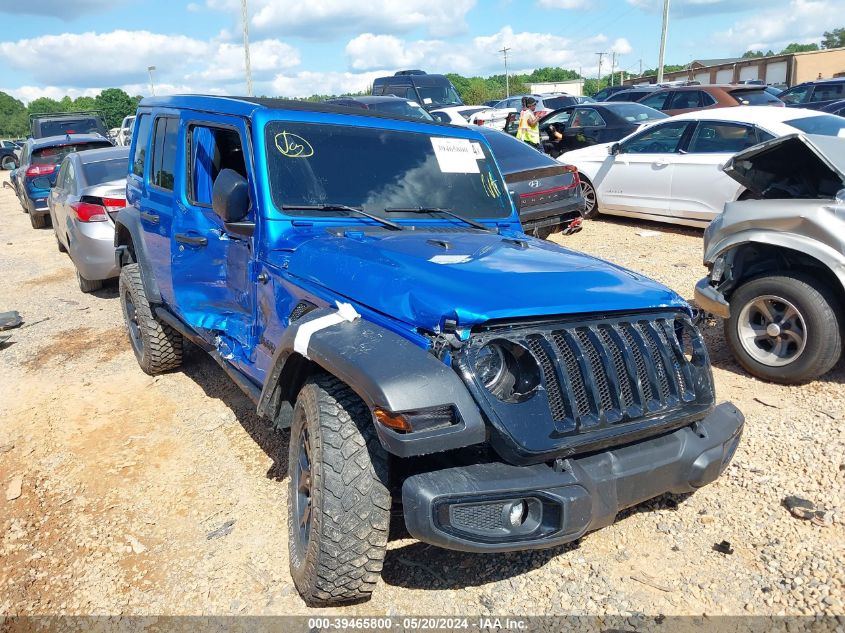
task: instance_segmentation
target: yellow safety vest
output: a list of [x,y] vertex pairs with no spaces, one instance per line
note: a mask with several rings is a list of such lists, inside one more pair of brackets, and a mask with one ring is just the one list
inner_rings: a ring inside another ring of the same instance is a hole
[[528,122],[528,117],[533,116],[533,113],[527,108],[521,112],[518,129],[516,137],[517,139],[538,145],[540,141],[539,128],[536,122],[532,127]]

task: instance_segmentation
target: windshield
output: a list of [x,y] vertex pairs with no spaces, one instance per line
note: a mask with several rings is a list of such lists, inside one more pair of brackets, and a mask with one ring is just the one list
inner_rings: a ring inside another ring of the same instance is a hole
[[834,115],[819,115],[790,120],[785,122],[789,126],[806,133],[830,136],[845,136],[845,117]]
[[94,142],[47,147],[33,150],[31,162],[34,164],[57,164],[68,154],[74,152],[80,152],[86,150],[107,147],[111,149],[112,145],[106,141]]
[[435,104],[443,106],[454,105],[464,105],[459,96],[451,84],[445,83],[434,85],[419,85],[423,82],[419,81],[415,87],[424,106],[431,106]]
[[629,122],[634,123],[638,123],[646,121],[659,119],[668,118],[668,115],[652,108],[635,103],[628,103],[624,104],[620,104],[611,108],[608,106],[608,110]]
[[368,104],[369,109],[388,114],[417,118],[429,121],[433,120],[432,116],[415,102],[396,99],[396,101],[387,101]]
[[[384,217],[384,209],[394,207],[436,207],[449,209],[472,218],[504,218],[512,213],[507,191],[485,143],[430,134],[360,127],[277,121],[266,125],[265,140],[272,197],[275,206],[341,204],[359,208]],[[314,215],[312,210],[285,209],[288,215]],[[390,214],[394,219],[405,217],[401,214]]]

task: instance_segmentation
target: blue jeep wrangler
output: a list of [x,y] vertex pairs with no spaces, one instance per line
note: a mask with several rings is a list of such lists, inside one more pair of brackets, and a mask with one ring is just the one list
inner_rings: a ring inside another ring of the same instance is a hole
[[393,507],[413,537],[441,547],[474,552],[496,552],[551,547],[612,523],[620,510],[667,492],[688,493],[716,479],[735,454],[744,418],[731,404],[716,405],[708,354],[686,303],[665,287],[625,269],[525,235],[485,137],[473,130],[327,105],[252,98],[176,96],[145,99],[139,106],[130,153],[126,208],[118,214],[116,239],[121,301],[131,343],[142,370],[152,375],[179,367],[185,338],[208,352],[277,429],[289,429],[288,538],[292,578],[307,604],[320,605],[368,598],[380,576]]

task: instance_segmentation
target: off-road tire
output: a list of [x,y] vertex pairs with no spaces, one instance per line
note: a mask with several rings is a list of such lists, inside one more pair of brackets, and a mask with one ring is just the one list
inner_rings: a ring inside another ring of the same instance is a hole
[[[309,606],[321,606],[369,599],[380,576],[389,533],[391,498],[387,485],[388,468],[387,457],[379,443],[368,408],[348,386],[332,376],[322,374],[309,379],[299,393],[294,411],[289,450],[288,540],[290,557],[290,573],[301,596]],[[300,523],[295,505],[301,437],[306,429],[310,448],[310,522],[305,543],[300,538]]]
[[[724,321],[725,337],[736,360],[749,373],[765,380],[785,384],[800,383],[815,379],[830,370],[842,356],[842,324],[837,316],[841,308],[836,296],[828,287],[812,277],[799,273],[793,273],[774,276],[761,276],[742,283],[730,296],[730,317]],[[759,362],[744,349],[739,337],[739,319],[745,305],[764,295],[773,295],[787,300],[795,306],[806,324],[806,341],[804,351],[793,361],[783,366],[772,366]]]
[[103,280],[89,280],[83,277],[77,269],[76,274],[78,283],[80,290],[84,293],[88,293],[93,292],[102,288],[103,286]]
[[[182,364],[183,338],[181,334],[168,325],[157,320],[153,314],[143,286],[139,264],[133,263],[122,267],[119,279],[119,291],[122,310],[131,346],[141,369],[149,375],[154,375],[174,369]],[[133,335],[132,320],[130,313],[130,301],[134,309],[139,343]]]
[[36,229],[40,229],[45,228],[50,224],[50,220],[49,215],[29,213],[30,220],[32,228]]
[[[587,178],[582,175],[580,178],[582,191],[587,204],[582,215],[585,219],[594,219],[598,217],[600,213],[598,200],[596,191],[592,183]],[[592,204],[587,200],[589,195],[591,195],[593,200]]]

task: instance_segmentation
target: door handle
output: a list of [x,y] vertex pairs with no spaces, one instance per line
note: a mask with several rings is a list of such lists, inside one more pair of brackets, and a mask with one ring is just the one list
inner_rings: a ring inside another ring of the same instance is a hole
[[665,160],[658,160],[653,163],[657,166],[665,166],[669,165],[669,162]]
[[144,211],[140,211],[140,218],[152,224],[159,224],[159,215],[157,214]]
[[204,237],[199,236],[195,236],[184,234],[176,234],[175,237],[176,241],[185,244],[202,247],[206,246],[208,243],[208,239]]

